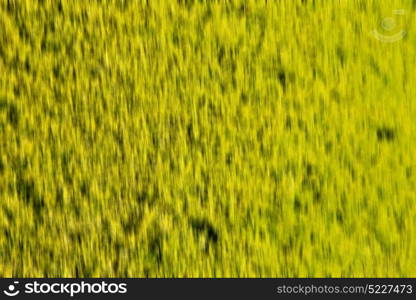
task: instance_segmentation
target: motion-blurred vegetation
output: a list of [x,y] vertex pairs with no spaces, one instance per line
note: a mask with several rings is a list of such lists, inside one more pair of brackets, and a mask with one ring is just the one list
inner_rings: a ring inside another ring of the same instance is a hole
[[[175,0],[0,0],[0,276],[154,277],[167,276],[183,277],[400,276],[415,276],[416,254],[416,150],[415,62],[416,38],[413,19],[416,1],[406,0],[227,0],[207,1]],[[376,38],[371,31],[377,30],[387,38],[395,29],[407,31],[403,39],[389,43]],[[393,15],[394,9],[403,9],[405,15]],[[391,15],[386,24],[379,23]]]

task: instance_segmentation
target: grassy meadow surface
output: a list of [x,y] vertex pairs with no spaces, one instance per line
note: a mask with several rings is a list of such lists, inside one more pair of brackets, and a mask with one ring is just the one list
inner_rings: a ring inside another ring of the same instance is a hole
[[[155,0],[72,0],[0,0],[0,276],[39,277],[145,277],[347,277],[416,276],[416,86],[416,1],[364,0],[231,0],[227,1]],[[389,40],[403,31],[407,33],[396,40]]]

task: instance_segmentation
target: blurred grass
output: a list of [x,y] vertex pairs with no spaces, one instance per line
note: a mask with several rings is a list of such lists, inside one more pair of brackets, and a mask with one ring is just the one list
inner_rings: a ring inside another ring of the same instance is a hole
[[[0,1],[0,277],[33,277],[162,277],[305,277],[382,277],[415,276],[415,201],[416,165],[414,160],[416,135],[415,82],[416,37],[414,18],[415,1],[342,0],[219,1],[107,0],[99,1],[42,0]],[[383,43],[371,34],[374,29],[387,38],[403,29],[407,32],[404,38],[394,43]],[[382,28],[381,21],[392,16],[397,23],[394,29]],[[403,9],[406,15],[394,15],[394,9]]]

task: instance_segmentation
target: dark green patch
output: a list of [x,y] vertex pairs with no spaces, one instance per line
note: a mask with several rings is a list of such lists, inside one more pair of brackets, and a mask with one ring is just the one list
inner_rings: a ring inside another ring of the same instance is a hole
[[214,227],[208,220],[204,219],[196,218],[192,218],[190,221],[191,226],[193,229],[197,234],[197,235],[202,234],[206,234],[208,239],[210,243],[216,244],[219,240],[219,236],[218,232]]
[[394,140],[396,137],[396,132],[393,128],[385,127],[381,127],[377,129],[376,134],[377,132],[377,137],[379,141],[386,141],[390,142]]

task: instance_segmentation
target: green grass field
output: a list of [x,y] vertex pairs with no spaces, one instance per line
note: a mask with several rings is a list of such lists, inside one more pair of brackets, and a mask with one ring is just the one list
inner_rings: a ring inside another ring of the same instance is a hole
[[416,1],[376,0],[205,0],[85,0],[0,0],[0,277],[7,277],[344,277],[387,277],[416,276],[416,68]]

